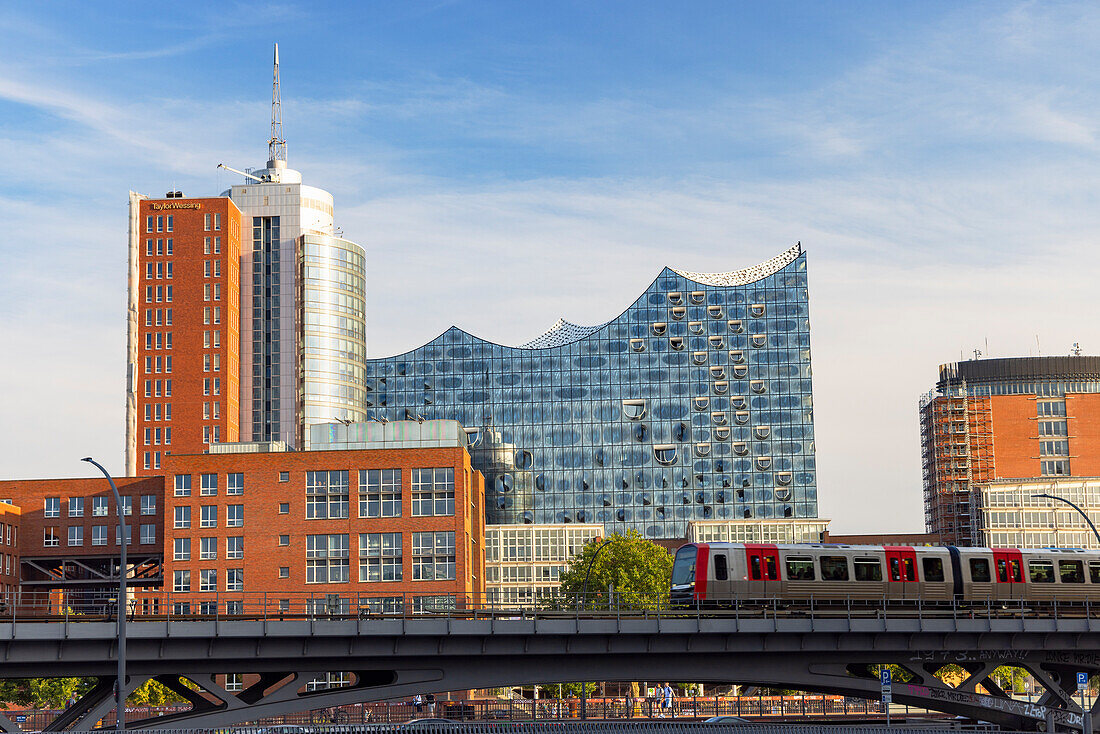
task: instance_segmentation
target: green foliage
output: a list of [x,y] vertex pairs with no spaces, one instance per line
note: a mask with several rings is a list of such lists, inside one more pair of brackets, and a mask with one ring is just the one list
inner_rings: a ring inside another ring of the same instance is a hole
[[63,708],[74,695],[78,698],[92,688],[95,683],[95,678],[28,678],[0,680],[0,701],[36,709]]
[[[567,698],[577,698],[581,697],[581,689],[582,683],[576,682],[562,683],[562,695]],[[583,684],[587,696],[592,698],[595,694],[597,689],[597,684],[593,682],[587,682]],[[547,688],[556,692],[556,684],[550,684]]]
[[[594,540],[586,544],[583,549],[570,560],[568,569],[560,576],[560,597],[555,604],[565,604],[572,608],[605,609],[611,604],[620,608],[655,609],[667,597],[674,556],[656,544],[643,538],[637,531],[630,530],[625,534],[612,534],[606,541]],[[582,601],[581,597],[590,565],[591,571],[588,583],[588,598]],[[608,587],[613,588],[614,599],[608,599]]]
[[155,680],[150,679],[133,691],[127,698],[127,703],[136,706],[161,706],[184,702],[183,698]]

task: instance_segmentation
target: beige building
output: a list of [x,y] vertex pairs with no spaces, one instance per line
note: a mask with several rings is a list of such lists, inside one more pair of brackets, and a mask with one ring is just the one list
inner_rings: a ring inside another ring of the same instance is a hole
[[1075,504],[1088,514],[1093,523],[1100,525],[1100,477],[1054,478],[1019,480],[999,480],[977,485],[971,499],[975,545],[990,547],[1010,547],[1033,548],[1051,547],[1100,549],[1100,545],[1082,515],[1065,503],[1036,495],[1043,494],[1055,495]]

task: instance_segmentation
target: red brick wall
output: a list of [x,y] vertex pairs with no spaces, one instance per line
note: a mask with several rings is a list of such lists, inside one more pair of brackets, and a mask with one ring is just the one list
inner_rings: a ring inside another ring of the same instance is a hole
[[[191,570],[191,601],[214,600],[216,595],[198,593],[201,569],[217,569],[219,600],[240,599],[250,606],[266,596],[270,607],[276,607],[278,599],[292,599],[293,608],[301,609],[301,600],[311,594],[322,597],[326,594],[378,596],[454,594],[481,598],[484,593],[484,483],[481,473],[472,469],[468,453],[460,448],[234,454],[170,455],[165,461],[165,592],[171,591],[175,570]],[[403,578],[402,582],[358,582],[359,533],[370,532],[402,532]],[[455,476],[455,517],[411,517],[411,468],[454,467]],[[455,531],[456,579],[452,581],[412,581],[412,533],[433,530]],[[358,518],[358,470],[395,468],[402,469],[402,516],[397,518]],[[349,583],[306,584],[306,536],[313,534],[347,534],[349,538]],[[306,519],[306,472],[313,470],[349,470],[349,519]],[[173,561],[173,542],[176,537],[191,537],[191,561]],[[226,570],[243,568],[244,594],[225,591]],[[244,527],[225,527],[226,509],[229,504],[244,504]],[[226,496],[226,474],[233,472],[244,473],[244,490],[242,496]],[[243,559],[225,559],[226,537],[244,536]],[[192,474],[191,497],[174,497],[175,474]],[[175,506],[191,506],[191,529],[174,530]],[[201,537],[218,538],[218,559],[199,559]],[[199,528],[202,505],[217,506],[217,528]],[[218,496],[201,496],[202,473],[218,474]],[[279,578],[280,567],[290,567],[290,578]],[[279,535],[290,535],[289,545],[279,546]],[[289,514],[279,514],[280,503],[289,503]],[[280,472],[289,472],[289,480],[280,482]]]
[[[228,197],[142,200],[139,209],[138,321],[137,398],[137,475],[163,474],[158,461],[165,453],[197,453],[204,450],[203,429],[218,429],[221,443],[239,440],[239,300],[240,212]],[[204,379],[220,379],[220,395],[204,395]],[[163,366],[171,356],[172,372],[156,372],[156,359],[161,358]],[[169,285],[173,292],[172,302],[156,300],[158,287],[166,300]],[[220,308],[220,323],[212,323],[214,308]],[[167,379],[172,381],[172,396],[164,395]],[[166,420],[164,405],[171,405],[172,419]],[[164,443],[167,428],[172,430],[171,445]],[[146,404],[153,406],[150,420],[145,419]],[[146,370],[146,357],[153,358],[153,370]],[[145,382],[151,382],[152,393],[146,398]],[[211,360],[210,372],[203,369],[206,356]],[[147,348],[147,333],[153,336],[152,348]],[[169,308],[172,314],[172,325],[165,323]],[[167,231],[167,217],[172,216],[172,231]],[[167,252],[167,240],[172,239],[172,255]],[[172,349],[167,349],[167,334],[172,336]],[[161,382],[161,396],[156,396],[156,382]],[[156,443],[156,430],[161,431],[161,443]],[[169,264],[173,267],[171,279],[166,276]],[[145,434],[146,428],[152,432],[147,444]],[[215,354],[220,368],[213,371]],[[216,331],[220,347],[213,347]],[[219,418],[213,419],[215,401]],[[204,402],[210,416],[204,419]],[[155,417],[159,405],[160,421]],[[162,346],[156,347],[159,334]],[[147,289],[152,288],[151,303]]]
[[1068,430],[1070,439],[1070,469],[1073,476],[1100,476],[1100,394],[1072,394],[1066,396]]
[[1040,470],[1036,402],[1034,396],[1024,395],[993,396],[991,400],[993,413],[995,470],[996,479],[1038,477]]

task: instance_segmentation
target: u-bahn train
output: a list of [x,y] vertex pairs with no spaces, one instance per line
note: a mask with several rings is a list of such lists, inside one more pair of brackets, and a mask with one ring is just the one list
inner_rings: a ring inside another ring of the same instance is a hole
[[868,545],[695,543],[681,546],[675,554],[671,582],[671,603],[718,606],[744,600],[877,600],[966,601],[981,602],[1018,600],[1079,602],[1100,600],[1100,552],[1077,549],[1011,549],[1007,548],[879,546]]

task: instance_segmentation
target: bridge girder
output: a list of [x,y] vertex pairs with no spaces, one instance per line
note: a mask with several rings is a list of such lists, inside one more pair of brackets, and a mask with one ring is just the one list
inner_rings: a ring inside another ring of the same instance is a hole
[[[192,711],[134,724],[151,728],[212,727],[307,709],[461,689],[588,680],[672,679],[705,682],[733,682],[877,698],[881,689],[869,668],[887,663],[903,667],[912,679],[894,684],[894,701],[974,717],[1017,729],[1035,729],[1051,720],[1061,729],[1082,729],[1082,712],[1074,701],[1076,672],[1100,673],[1100,633],[1091,620],[954,620],[884,619],[875,620],[739,619],[705,617],[660,618],[636,616],[605,619],[546,618],[494,619],[425,618],[366,620],[134,622],[128,628],[128,690],[153,677],[180,690],[178,678],[184,676],[202,688],[204,695],[191,694]],[[0,623],[0,677],[96,675],[102,683],[50,726],[51,730],[85,728],[110,712],[115,649],[112,624],[91,622],[66,624]],[[1035,705],[1009,698],[989,678],[996,665],[1023,666],[1045,686],[1041,699]],[[304,683],[316,674],[338,671],[354,673],[352,686],[320,692],[303,692]],[[261,673],[263,685],[233,693],[216,684],[216,674]],[[932,674],[945,664],[957,664],[970,674],[956,689],[944,684]]]

